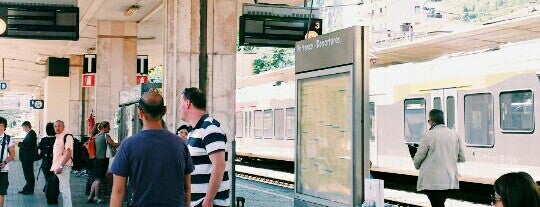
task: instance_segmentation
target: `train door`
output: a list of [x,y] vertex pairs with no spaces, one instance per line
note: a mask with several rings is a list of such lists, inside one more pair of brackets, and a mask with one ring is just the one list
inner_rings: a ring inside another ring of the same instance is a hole
[[431,95],[431,109],[439,109],[443,111],[445,116],[445,122],[448,127],[457,131],[456,117],[457,115],[457,88],[449,88],[445,89],[440,89],[432,90]]

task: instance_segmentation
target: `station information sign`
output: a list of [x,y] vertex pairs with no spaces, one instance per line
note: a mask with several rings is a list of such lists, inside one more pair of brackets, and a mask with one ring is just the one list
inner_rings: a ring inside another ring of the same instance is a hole
[[94,54],[86,54],[84,55],[83,70],[83,74],[94,73],[96,73],[97,63],[96,55]]
[[296,43],[295,56],[297,128],[296,134],[295,187],[295,206],[309,206],[313,205],[350,207],[361,206],[365,198],[364,181],[368,174],[369,160],[369,143],[367,122],[363,122],[366,118],[369,104],[368,50],[367,28],[356,26],[302,41]]
[[0,91],[9,91],[9,81],[5,80],[0,80]]
[[43,109],[44,107],[44,100],[37,100],[34,99],[30,100],[30,107],[34,109]]

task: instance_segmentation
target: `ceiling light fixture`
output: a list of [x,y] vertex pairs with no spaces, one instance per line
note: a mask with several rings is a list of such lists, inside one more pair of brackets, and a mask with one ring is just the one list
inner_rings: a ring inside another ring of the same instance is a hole
[[4,33],[7,29],[7,25],[4,19],[0,18],[0,35],[4,34]]
[[136,4],[131,6],[126,10],[127,11],[123,14],[126,16],[132,16],[139,10],[140,6]]

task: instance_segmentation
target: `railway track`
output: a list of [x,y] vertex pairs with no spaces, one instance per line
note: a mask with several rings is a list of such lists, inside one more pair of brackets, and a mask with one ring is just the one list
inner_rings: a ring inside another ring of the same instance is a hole
[[266,176],[258,175],[251,173],[244,172],[240,172],[236,171],[236,176],[244,179],[251,180],[268,184],[287,188],[292,189],[294,189],[294,182],[292,182],[285,180]]

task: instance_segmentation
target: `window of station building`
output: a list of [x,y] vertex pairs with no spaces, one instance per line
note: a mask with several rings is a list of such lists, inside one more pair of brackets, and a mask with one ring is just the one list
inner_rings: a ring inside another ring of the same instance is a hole
[[285,126],[285,114],[284,109],[275,109],[274,112],[274,137],[281,140],[284,139],[284,135],[285,129],[284,124]]
[[464,100],[464,115],[465,137],[465,141],[467,146],[478,147],[493,147],[494,143],[494,139],[493,98],[492,94],[486,93],[476,94],[465,95]]
[[287,108],[286,111],[286,138],[289,139],[295,139],[296,135],[295,118],[296,114],[294,106],[293,108]]
[[503,132],[516,132],[531,133],[534,129],[534,105],[533,92],[530,90],[519,90],[515,91],[501,92],[500,95],[500,126]]
[[451,129],[455,129],[455,105],[456,107],[455,101],[455,97],[451,96],[448,96],[446,101],[446,105],[447,127]]
[[438,109],[442,110],[442,106],[441,99],[440,97],[435,97],[433,100],[433,109]]
[[262,138],[263,132],[263,113],[261,110],[257,110],[255,111],[254,112],[254,119],[253,134],[254,138]]
[[236,137],[238,138],[242,138],[243,134],[243,112],[239,111],[241,112],[236,112],[235,117],[236,122],[235,123],[236,133]]
[[416,143],[420,142],[422,137],[426,131],[427,122],[426,115],[426,100],[423,98],[417,98],[413,99],[406,99],[404,102],[404,125],[405,143]]
[[266,139],[271,139],[273,136],[273,116],[271,108],[266,110],[264,110],[263,119],[263,137]]

